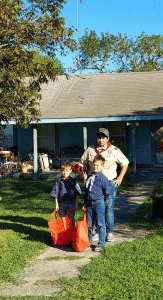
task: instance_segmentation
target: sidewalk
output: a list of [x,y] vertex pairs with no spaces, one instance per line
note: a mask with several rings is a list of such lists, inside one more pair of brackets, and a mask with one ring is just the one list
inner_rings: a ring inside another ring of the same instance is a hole
[[[81,267],[91,262],[91,258],[101,254],[94,251],[85,251],[82,253],[75,252],[73,249],[66,246],[56,246],[52,247],[48,247],[47,250],[37,257],[30,264],[25,270],[23,270],[19,280],[20,284],[16,285],[10,284],[0,289],[0,295],[7,296],[18,296],[16,295],[24,296],[28,295],[49,296],[55,296],[56,291],[59,291],[60,287],[54,284],[57,279],[64,277],[70,278],[79,276]],[[160,172],[142,170],[130,176],[130,179],[135,185],[124,194],[117,196],[115,206],[115,226],[116,228],[114,234],[115,238],[115,242],[107,242],[107,246],[111,246],[124,241],[131,241],[139,237],[144,237],[151,232],[144,230],[129,230],[121,228],[121,225],[132,220],[136,213],[139,207],[145,200],[152,191],[158,180],[163,177],[163,172],[161,168]],[[94,243],[95,246],[98,243]]]

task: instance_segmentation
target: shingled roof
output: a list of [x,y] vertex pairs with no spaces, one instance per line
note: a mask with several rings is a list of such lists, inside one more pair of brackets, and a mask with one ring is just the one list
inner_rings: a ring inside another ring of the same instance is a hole
[[42,85],[42,99],[40,104],[41,112],[41,119],[47,119],[92,118],[110,117],[129,116],[142,116],[146,115],[159,116],[163,115],[163,72],[141,72],[137,73],[105,73],[97,74],[75,75],[69,76],[69,78],[63,75],[58,77],[55,82],[51,82]]

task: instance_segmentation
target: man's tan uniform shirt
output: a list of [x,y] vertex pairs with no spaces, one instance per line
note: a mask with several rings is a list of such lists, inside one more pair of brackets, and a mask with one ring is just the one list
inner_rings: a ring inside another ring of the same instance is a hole
[[[129,164],[129,161],[121,151],[120,149],[112,145],[107,149],[107,147],[107,145],[102,149],[106,149],[106,150],[99,154],[105,158],[105,163],[103,171],[103,174],[110,180],[112,180],[116,178],[117,176],[117,164],[120,164],[121,167],[123,167]],[[80,161],[79,165],[85,169],[88,175],[90,175],[93,171],[93,167],[92,169],[94,157],[98,155],[94,146],[89,146],[82,156]],[[99,150],[101,150],[100,148],[96,148]]]

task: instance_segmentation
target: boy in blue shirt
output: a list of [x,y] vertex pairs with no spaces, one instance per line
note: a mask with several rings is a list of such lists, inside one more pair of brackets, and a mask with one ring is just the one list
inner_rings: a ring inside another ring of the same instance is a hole
[[73,228],[75,228],[75,210],[77,209],[78,205],[78,198],[82,193],[82,192],[79,185],[75,179],[70,176],[70,175],[72,171],[72,167],[70,162],[64,162],[61,167],[61,172],[62,176],[56,181],[50,194],[50,196],[54,197],[55,199],[56,209],[57,209],[60,216],[60,217],[64,217],[74,206],[76,208],[68,215],[72,217]]
[[85,195],[84,204],[86,208],[87,212],[87,219],[89,223],[88,231],[89,241],[89,246],[85,250],[89,250],[91,245],[92,239],[93,220],[96,218],[99,231],[99,242],[98,247],[95,248],[95,251],[101,251],[101,249],[105,246],[106,242],[106,235],[105,214],[105,204],[104,197],[109,195],[110,191],[110,185],[109,181],[106,176],[102,173],[103,167],[104,169],[105,159],[101,156],[96,156],[93,161],[93,172],[88,178],[85,185]]

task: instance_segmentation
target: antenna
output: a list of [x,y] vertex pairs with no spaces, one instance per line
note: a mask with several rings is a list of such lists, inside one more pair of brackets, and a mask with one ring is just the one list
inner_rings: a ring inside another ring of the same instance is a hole
[[78,36],[79,32],[79,28],[78,30],[79,26],[78,27],[79,23],[79,13],[78,0],[77,1],[77,59],[79,62],[79,38]]
[[[79,0],[77,0],[77,58],[75,64],[77,63],[77,65],[80,69],[80,72],[82,72],[82,68],[79,60],[79,4],[78,6]],[[79,1],[82,3],[82,0]]]
[[[77,56],[73,69],[72,67],[72,72],[70,73],[75,73],[79,68],[80,72],[81,74],[82,72],[82,68],[81,64],[79,60],[79,8],[78,1],[80,0],[77,0],[77,41],[76,39],[77,47]],[[82,3],[82,0],[79,1]]]

